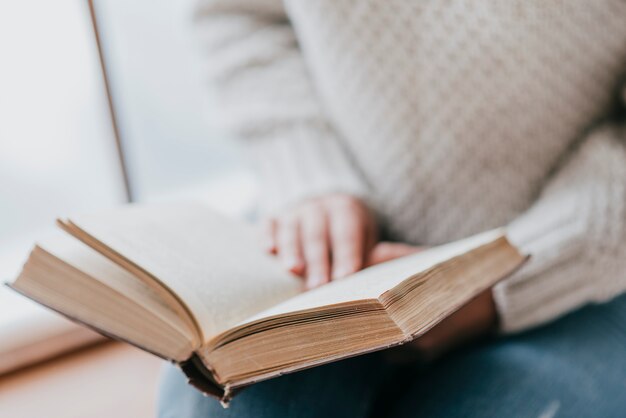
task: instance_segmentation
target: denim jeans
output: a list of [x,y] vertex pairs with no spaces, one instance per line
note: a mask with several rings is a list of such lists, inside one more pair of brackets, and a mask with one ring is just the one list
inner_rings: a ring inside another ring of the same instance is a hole
[[254,385],[239,394],[228,409],[223,409],[215,399],[205,397],[186,383],[181,373],[171,365],[164,373],[159,401],[159,418],[313,418],[417,417],[421,418],[442,417],[534,417],[541,418],[564,417],[626,417],[626,295],[605,304],[586,307],[551,324],[519,335],[501,338],[461,350],[427,366],[401,366],[389,364],[381,353],[374,353],[288,375]]

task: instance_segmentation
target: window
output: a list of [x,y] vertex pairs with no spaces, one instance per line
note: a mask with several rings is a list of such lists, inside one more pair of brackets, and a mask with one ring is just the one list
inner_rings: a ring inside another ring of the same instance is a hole
[[238,210],[247,198],[251,183],[238,158],[232,141],[215,131],[208,88],[202,74],[201,51],[193,35],[192,13],[195,2],[191,0],[174,2],[139,0],[130,3],[122,0],[109,0],[96,3],[110,83],[128,166],[131,187],[134,197],[141,201],[150,201],[191,197],[203,199],[226,210]]
[[[111,120],[87,2],[75,0],[35,0],[27,2],[0,2],[0,46],[2,65],[0,72],[0,242],[0,281],[15,277],[35,239],[54,232],[53,223],[57,216],[100,209],[122,203],[126,198],[123,172]],[[95,0],[102,45],[130,184],[135,200],[145,202],[179,199],[201,199],[224,211],[239,213],[251,202],[253,183],[238,158],[233,143],[212,128],[210,103],[199,63],[200,53],[192,35],[192,0],[179,2],[151,1]],[[16,329],[16,323],[37,323],[40,328],[42,321],[61,321],[52,314],[3,288],[0,292],[0,354],[7,338],[1,333]]]

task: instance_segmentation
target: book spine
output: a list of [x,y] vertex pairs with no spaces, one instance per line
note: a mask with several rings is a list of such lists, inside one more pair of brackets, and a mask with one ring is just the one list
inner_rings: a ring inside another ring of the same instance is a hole
[[227,386],[225,387],[217,383],[210,372],[203,363],[197,354],[193,354],[193,356],[187,361],[179,363],[178,365],[187,378],[188,383],[200,391],[205,395],[217,398],[225,408],[226,408],[234,395],[239,392],[240,389],[232,389]]

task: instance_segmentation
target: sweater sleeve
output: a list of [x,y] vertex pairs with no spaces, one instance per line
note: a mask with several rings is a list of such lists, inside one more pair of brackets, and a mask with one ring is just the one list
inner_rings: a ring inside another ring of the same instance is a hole
[[262,202],[265,209],[271,211],[303,198],[330,192],[343,192],[359,196],[364,196],[366,187],[344,150],[338,136],[326,118],[307,70],[304,57],[299,48],[294,30],[287,17],[282,0],[201,0],[196,12],[196,26],[205,54],[206,70],[217,97],[218,117],[221,126],[228,132],[243,140],[244,148],[258,171],[262,189]]
[[606,301],[626,290],[626,129],[622,123],[602,125],[590,133],[555,173],[533,206],[509,226],[509,235],[512,242],[531,255],[530,261],[514,275],[494,288],[494,298],[500,315],[502,332],[514,332],[547,322],[588,303]]

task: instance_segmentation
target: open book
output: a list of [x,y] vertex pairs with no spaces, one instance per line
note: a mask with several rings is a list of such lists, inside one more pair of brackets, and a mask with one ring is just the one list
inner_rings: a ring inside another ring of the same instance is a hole
[[225,218],[200,205],[132,206],[95,215],[78,216],[58,221],[63,231],[55,239],[39,242],[34,248],[20,275],[10,286],[28,297],[102,333],[127,342],[178,364],[197,388],[226,402],[242,387],[264,379],[352,356],[404,343],[418,337],[480,293],[514,271],[526,259],[508,241],[501,230],[492,231],[369,268],[311,291],[303,291],[302,280],[286,272],[273,257],[263,253],[258,247],[253,226]]

